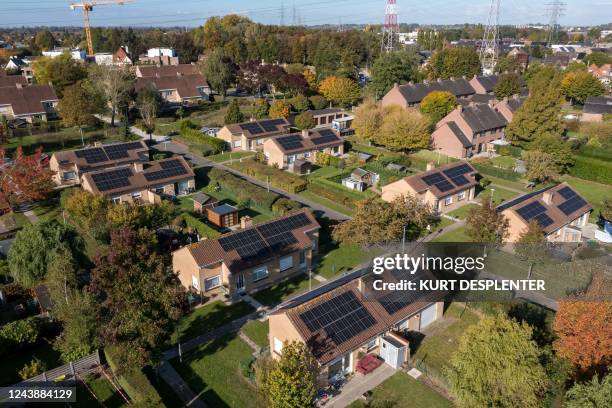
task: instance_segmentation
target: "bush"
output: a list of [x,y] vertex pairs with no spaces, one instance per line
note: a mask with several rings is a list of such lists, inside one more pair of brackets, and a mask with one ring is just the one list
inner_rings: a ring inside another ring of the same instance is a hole
[[473,166],[479,173],[490,176],[500,178],[511,181],[516,181],[520,179],[520,175],[512,170],[503,169],[494,167],[488,164],[488,160],[479,161],[478,159],[471,162]]
[[46,366],[42,361],[35,357],[19,371],[19,376],[24,380],[34,377],[41,374],[46,371]]
[[[123,375],[117,375],[118,382],[128,395],[133,402],[148,407],[164,407],[161,397],[157,391],[150,382],[145,374],[140,370],[135,370],[131,372]],[[117,374],[117,366],[114,360],[114,351],[113,347],[107,347],[104,351],[108,363],[112,370]]]
[[181,130],[181,137],[187,141],[193,143],[197,144],[199,149],[204,156],[220,153],[224,151],[226,147],[226,142],[220,139],[206,135],[197,130],[189,128],[185,128],[187,129]]
[[575,162],[574,166],[570,168],[569,174],[576,177],[597,182],[608,184],[612,184],[612,162],[600,160],[580,155],[575,157]]
[[216,168],[213,168],[208,174],[210,184],[216,184],[220,187],[225,190],[236,198],[236,201],[241,201],[249,199],[257,206],[269,210],[276,199],[278,199],[279,195],[275,193],[269,192],[262,188],[254,185],[237,177],[232,174]]
[[271,208],[274,214],[281,216],[286,214],[294,210],[301,208],[300,203],[281,197],[273,204]]
[[312,106],[315,110],[323,109],[327,107],[329,102],[328,102],[326,98],[320,95],[314,95],[309,98],[310,102]]
[[250,380],[254,380],[254,364],[256,360],[256,358],[252,356],[248,358],[239,362],[239,368],[242,375],[245,379]]
[[325,153],[317,153],[316,158],[316,164],[323,166],[330,166],[335,167],[341,169],[345,168],[346,164],[344,160],[338,157]]
[[272,185],[292,193],[297,193],[305,190],[307,186],[307,181],[298,176],[289,173],[254,160],[249,159],[235,164],[243,173],[264,181],[269,179]]
[[491,180],[483,177],[483,178],[480,179],[479,183],[482,188],[485,188],[491,184]]
[[190,120],[188,119],[184,119],[186,120],[182,120],[179,127],[180,133],[182,133],[190,129],[197,129],[198,127],[197,125]]
[[502,146],[498,145],[495,145],[495,149],[496,153],[502,156],[511,156],[517,158],[521,158],[522,149],[518,147],[510,145],[506,145]]
[[5,324],[0,330],[0,356],[22,349],[35,344],[39,337],[40,329],[39,318],[34,317],[24,319],[15,321]]
[[7,301],[10,302],[18,300],[27,299],[31,298],[31,294],[29,290],[21,285],[15,282],[4,285],[1,289],[5,296]]

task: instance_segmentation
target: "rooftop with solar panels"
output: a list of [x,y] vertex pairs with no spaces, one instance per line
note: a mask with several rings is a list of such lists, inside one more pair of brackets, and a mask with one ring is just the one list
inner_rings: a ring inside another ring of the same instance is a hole
[[132,142],[116,143],[96,146],[83,149],[62,151],[54,153],[52,158],[59,166],[76,165],[80,171],[86,170],[92,168],[110,167],[115,165],[139,161],[148,161],[148,148],[143,141],[130,141]]
[[329,147],[336,146],[343,144],[343,140],[337,133],[330,129],[317,129],[309,131],[308,136],[304,134],[289,134],[275,137],[272,139],[279,149],[285,153],[295,153],[321,149]]
[[259,138],[286,132],[290,125],[290,124],[285,118],[279,118],[275,119],[268,119],[228,125],[226,126],[232,134],[243,134],[248,138]]
[[515,199],[505,203],[497,207],[497,211],[516,213],[525,224],[533,220],[536,220],[544,232],[548,234],[568,224],[592,210],[592,206],[571,187],[567,183],[562,183],[556,186],[550,187],[523,195]]
[[478,172],[468,163],[460,161],[446,165],[415,175],[405,178],[406,182],[410,185],[417,191],[429,190],[433,194],[438,197],[443,197],[465,189],[473,187],[477,183],[474,175]]

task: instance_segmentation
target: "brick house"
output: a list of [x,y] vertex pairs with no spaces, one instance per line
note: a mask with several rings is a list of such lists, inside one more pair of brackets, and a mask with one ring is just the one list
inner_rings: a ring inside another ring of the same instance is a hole
[[599,97],[589,96],[586,100],[584,105],[583,112],[580,118],[581,121],[588,122],[599,122],[603,121],[603,116],[607,114],[609,115],[612,114],[612,97],[608,97],[604,96]]
[[4,116],[10,119],[22,119],[31,123],[37,120],[46,121],[58,118],[56,108],[59,101],[54,89],[51,85],[34,85],[24,86],[20,83],[16,83],[15,85],[6,87],[0,87],[0,116]]
[[407,108],[412,107],[418,107],[421,101],[432,91],[447,91],[459,98],[467,97],[476,93],[474,89],[464,77],[459,79],[443,80],[430,82],[414,83],[410,83],[402,85],[395,84],[393,88],[382,98],[382,106],[397,105]]
[[515,242],[527,228],[530,221],[536,219],[549,242],[582,242],[582,228],[587,224],[592,206],[566,183],[561,184],[523,195],[499,206],[496,208],[510,221],[508,242]]
[[265,141],[272,137],[287,134],[290,127],[290,123],[287,119],[281,118],[276,119],[270,119],[232,124],[226,125],[217,132],[217,137],[225,141],[232,151],[254,151],[263,149]]
[[504,139],[504,131],[508,122],[504,116],[492,107],[493,103],[488,104],[473,104],[466,107],[460,105],[437,123],[436,129],[432,134],[432,144],[434,149],[448,156],[460,158],[467,158],[477,153],[495,151],[491,142]]
[[474,198],[477,182],[476,177],[478,173],[468,162],[458,161],[435,169],[430,163],[427,171],[398,180],[382,187],[382,200],[391,202],[398,197],[410,195],[415,196],[421,201],[429,205],[434,213],[446,213],[462,206]]
[[344,153],[343,146],[344,142],[336,133],[330,129],[315,129],[310,131],[305,130],[300,134],[292,134],[268,138],[264,143],[263,151],[269,165],[276,165],[282,169],[291,169],[291,167],[296,160],[315,162],[318,153],[325,153],[335,156],[339,156]]
[[526,101],[527,97],[523,96],[516,96],[516,95],[510,98],[505,97],[500,101],[495,104],[494,109],[500,113],[501,113],[508,123],[512,122],[513,117],[516,112],[522,105]]
[[173,271],[177,274],[183,286],[189,290],[195,291],[207,296],[226,294],[233,299],[244,293],[252,293],[306,271],[312,264],[312,258],[318,253],[319,225],[309,210],[303,209],[273,220],[223,235],[219,237],[206,239],[179,249],[172,254]]

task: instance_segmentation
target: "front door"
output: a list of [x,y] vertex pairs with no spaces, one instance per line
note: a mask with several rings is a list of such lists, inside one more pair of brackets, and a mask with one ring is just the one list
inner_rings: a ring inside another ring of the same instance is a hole
[[328,380],[335,381],[341,379],[345,375],[350,372],[350,354],[347,354],[334,361],[329,365],[328,374]]
[[236,282],[236,288],[238,292],[242,292],[246,289],[245,288],[244,274],[241,273],[237,275]]

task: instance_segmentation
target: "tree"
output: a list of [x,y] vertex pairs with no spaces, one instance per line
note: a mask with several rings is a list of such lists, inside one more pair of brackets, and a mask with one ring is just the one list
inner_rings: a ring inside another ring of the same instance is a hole
[[30,203],[46,199],[53,190],[55,186],[53,179],[54,172],[44,165],[42,159],[42,148],[38,148],[35,153],[29,156],[24,154],[21,146],[18,146],[12,163],[6,163],[4,157],[4,151],[0,148],[0,190],[11,204],[16,205]]
[[317,110],[322,109],[328,107],[329,101],[324,97],[320,95],[314,95],[309,98],[309,100],[313,109]]
[[270,105],[269,116],[271,118],[288,118],[290,113],[290,105],[286,102],[282,100],[276,100]]
[[540,225],[536,220],[531,220],[528,225],[527,229],[522,232],[514,244],[514,248],[516,253],[521,259],[526,260],[529,264],[529,269],[527,279],[531,279],[532,270],[535,263],[540,262],[545,258],[547,246],[547,241]]
[[612,291],[612,283],[609,277],[597,270],[601,268],[601,264],[596,264],[592,269],[596,270],[587,290],[577,295],[559,301],[558,309],[552,326],[557,337],[553,344],[554,349],[558,355],[569,360],[582,373],[604,372],[612,363],[612,338],[609,334],[610,327],[612,327],[612,303],[609,299],[609,295]]
[[436,124],[449,113],[454,110],[457,105],[457,99],[452,93],[445,91],[432,91],[424,97],[419,107],[419,108],[422,113],[429,115],[432,124]]
[[595,41],[595,40],[599,40],[601,36],[601,29],[600,29],[596,27],[593,27],[589,29],[587,33],[588,38]]
[[564,408],[605,408],[609,407],[612,400],[612,374],[608,374],[600,381],[598,376],[594,376],[590,382],[575,384],[565,395]]
[[561,86],[566,97],[570,99],[572,103],[576,103],[582,105],[584,104],[588,96],[602,96],[605,92],[605,86],[595,77],[591,73],[582,71],[575,71],[567,73],[561,82]]
[[392,88],[395,83],[402,84],[411,81],[417,81],[418,65],[418,57],[415,53],[409,54],[405,52],[395,52],[393,53],[384,53],[377,59],[372,66],[371,79],[369,85],[376,93],[380,98],[384,95]]
[[116,113],[120,106],[126,105],[131,98],[133,89],[134,75],[128,68],[124,68],[112,66],[100,65],[91,65],[89,75],[90,81],[99,94],[100,94],[111,109],[111,126],[114,126]]
[[172,331],[173,325],[181,315],[182,295],[176,276],[167,273],[168,260],[155,251],[156,240],[154,233],[144,229],[136,231],[125,228],[113,231],[109,247],[95,256],[90,289],[100,304],[102,321],[101,336],[104,344],[116,346],[120,373],[143,367],[156,359],[155,351],[167,341]]
[[602,205],[600,211],[600,217],[607,221],[612,221],[612,199],[607,198],[603,200]]
[[233,99],[230,103],[224,117],[224,123],[229,124],[240,123],[244,121],[244,116],[242,113],[237,99]]
[[525,162],[527,172],[525,173],[528,180],[539,182],[558,180],[560,174],[560,170],[552,154],[534,150],[535,151],[525,151],[522,153],[522,157]]
[[374,141],[377,137],[383,122],[383,111],[373,100],[367,100],[354,110],[354,118],[352,126],[357,136],[360,140],[369,142]]
[[490,200],[484,200],[481,205],[473,208],[466,217],[466,233],[474,242],[493,245],[494,246],[500,246],[504,241],[508,235],[509,221],[502,213],[497,211],[495,207]]
[[437,51],[432,55],[431,59],[426,68],[426,72],[429,79],[433,81],[440,79],[447,80],[453,78],[459,78],[463,77],[470,78],[480,73],[480,63],[478,54],[474,48],[462,47],[447,47]]
[[269,403],[272,408],[307,407],[312,406],[316,395],[317,387],[316,382],[318,374],[318,363],[305,344],[301,342],[293,342],[283,344],[281,357],[269,372],[266,383],[266,387]]
[[551,156],[554,162],[554,169],[559,173],[564,173],[568,168],[574,164],[573,152],[569,144],[564,141],[559,137],[551,134],[543,134],[530,143],[527,147],[528,149],[546,153]]
[[302,75],[286,74],[279,77],[278,81],[275,81],[275,85],[283,92],[293,95],[304,94],[309,88],[308,84]]
[[142,124],[145,131],[149,136],[149,139],[152,140],[152,133],[154,132],[156,125],[156,119],[159,111],[160,111],[162,103],[161,97],[156,90],[149,88],[145,88],[140,91],[137,96],[136,105],[142,120]]
[[319,92],[328,100],[345,107],[352,105],[361,98],[361,91],[358,85],[354,80],[347,78],[334,76],[330,76],[319,83]]
[[318,87],[317,85],[316,76],[310,69],[305,69],[302,73],[302,75],[306,81],[308,85],[312,90],[316,91]]
[[300,94],[290,99],[289,101],[294,111],[298,112],[302,112],[306,111],[310,109],[310,103],[309,99],[305,96]]
[[512,73],[507,74],[500,74],[498,78],[497,84],[495,85],[494,92],[496,98],[501,99],[515,95],[521,94],[521,87],[520,78],[518,74]]
[[336,226],[333,231],[333,237],[335,241],[348,242],[363,245],[368,245],[386,243],[402,239],[405,227],[407,240],[416,239],[426,226],[431,216],[431,209],[413,196],[400,196],[390,203],[374,198],[370,198],[357,202],[355,214],[352,219]]
[[109,200],[105,195],[95,194],[79,189],[71,190],[68,195],[62,197],[62,206],[76,224],[77,224],[85,230],[90,232],[94,238],[101,239],[107,235],[108,229],[106,221],[106,213],[108,208],[111,204]]
[[54,302],[54,316],[61,321],[63,328],[62,332],[59,337],[55,340],[54,346],[61,354],[62,360],[66,362],[78,360],[90,354],[99,347],[98,337],[100,329],[99,325],[101,317],[97,301],[93,297],[89,292],[72,289],[66,297],[67,301],[63,298],[57,299],[53,298]]
[[487,406],[504,407],[538,407],[547,385],[546,375],[539,361],[540,352],[532,337],[532,329],[525,323],[520,324],[499,313],[497,316],[485,316],[478,323],[468,327],[460,340],[458,349],[452,357],[446,374],[450,384],[450,392],[459,407],[483,407]]
[[54,221],[42,222],[22,228],[17,234],[8,255],[8,259],[11,276],[19,283],[24,286],[29,287],[44,279],[53,256],[58,252],[71,255],[73,259],[81,259],[83,251],[83,240],[70,228]]
[[51,50],[56,46],[56,41],[52,33],[48,30],[37,31],[34,42],[37,48],[43,51]]
[[267,117],[269,112],[270,106],[266,99],[262,98],[255,100],[252,110],[252,116],[256,119],[263,119]]
[[510,56],[506,56],[499,59],[495,68],[495,72],[498,73],[513,72],[517,72],[521,71],[522,66],[518,59],[514,57]]
[[84,146],[83,132],[83,128],[95,124],[96,120],[93,115],[98,109],[95,98],[89,90],[81,82],[66,87],[62,98],[58,104],[57,109],[62,119],[63,125],[67,127],[78,127],[81,134],[82,143]]
[[384,146],[390,149],[400,151],[426,149],[430,143],[430,120],[418,112],[404,109],[396,106],[390,109],[385,109],[383,116],[383,123],[375,139],[376,143]]
[[593,52],[591,53],[586,55],[584,59],[586,64],[589,65],[593,64],[599,67],[601,67],[604,65],[612,63],[612,58],[609,54],[602,52]]
[[230,85],[236,81],[236,68],[233,62],[225,54],[222,49],[217,48],[211,52],[200,66],[201,71],[213,89],[223,96],[225,96]]
[[302,130],[306,130],[314,128],[316,124],[316,122],[311,112],[304,112],[302,113],[301,113],[295,117],[295,124],[298,129]]
[[65,53],[55,58],[43,57],[36,59],[33,64],[34,77],[37,84],[47,84],[51,82],[59,98],[62,98],[64,89],[68,86],[72,85],[86,78],[87,72],[83,64],[72,58],[69,53]]

